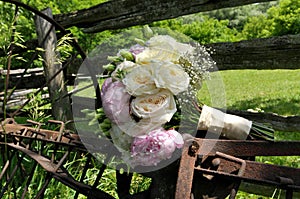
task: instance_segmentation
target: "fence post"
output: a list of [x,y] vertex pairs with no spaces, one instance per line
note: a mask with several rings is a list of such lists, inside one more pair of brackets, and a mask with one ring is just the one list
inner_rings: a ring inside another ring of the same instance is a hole
[[[39,45],[45,50],[43,54],[44,64],[44,69],[45,73],[46,81],[49,82],[48,89],[51,101],[52,109],[52,113],[55,119],[60,120],[65,122],[73,119],[72,116],[70,100],[67,94],[67,88],[64,79],[62,68],[62,64],[59,62],[60,58],[60,54],[56,51],[57,39],[55,29],[53,25],[46,20],[39,16],[36,16],[35,21],[36,28],[38,39]],[[51,8],[47,8],[42,12],[50,17],[53,17]]]

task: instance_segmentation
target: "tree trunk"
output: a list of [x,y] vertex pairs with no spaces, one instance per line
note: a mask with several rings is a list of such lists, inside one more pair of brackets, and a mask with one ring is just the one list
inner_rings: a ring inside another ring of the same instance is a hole
[[[65,83],[62,69],[62,65],[59,61],[60,57],[59,53],[56,50],[57,41],[55,29],[53,25],[39,16],[37,16],[35,20],[37,33],[38,37],[38,41],[41,46],[45,51],[43,54],[44,64],[44,69],[45,73],[46,81],[49,82],[48,87],[49,94],[51,99],[52,108],[52,112],[55,119],[60,120],[65,122],[72,119],[71,105],[69,98],[67,94],[67,89]],[[52,18],[52,12],[49,8],[45,10],[42,12],[46,14]]]

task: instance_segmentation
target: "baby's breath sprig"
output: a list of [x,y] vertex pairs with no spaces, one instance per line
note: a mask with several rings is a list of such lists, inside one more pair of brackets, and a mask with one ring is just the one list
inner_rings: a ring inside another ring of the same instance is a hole
[[179,63],[188,74],[191,79],[190,80],[190,84],[192,87],[194,93],[195,93],[201,88],[203,80],[209,78],[209,70],[213,68],[214,67],[216,63],[214,62],[210,56],[210,54],[206,49],[205,47],[199,44],[195,44],[194,49],[193,51],[189,51],[182,55],[179,60]]

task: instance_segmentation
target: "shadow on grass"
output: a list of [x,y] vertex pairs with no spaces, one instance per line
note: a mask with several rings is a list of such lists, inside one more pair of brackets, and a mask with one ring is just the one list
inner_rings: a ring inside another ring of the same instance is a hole
[[[273,113],[284,116],[288,116],[295,115],[300,116],[300,98],[298,99],[291,99],[281,98],[269,99],[263,98],[257,97],[259,98],[255,98],[248,100],[243,100],[239,101],[232,105],[226,108],[231,109],[241,110],[254,109],[260,109],[266,113]],[[276,131],[275,135],[275,139],[278,140],[289,140],[291,141],[300,140],[300,132],[290,132]]]
[[229,109],[246,110],[248,109],[261,110],[267,113],[275,113],[279,115],[300,115],[300,97],[299,95],[299,99],[290,99],[282,98],[268,99],[259,97],[257,98],[249,99],[245,100],[241,100],[227,107]]

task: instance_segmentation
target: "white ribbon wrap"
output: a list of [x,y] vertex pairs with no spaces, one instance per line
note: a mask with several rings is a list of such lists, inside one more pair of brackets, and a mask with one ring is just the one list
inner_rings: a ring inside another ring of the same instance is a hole
[[252,121],[250,121],[244,118],[234,115],[224,113],[221,111],[205,105],[202,107],[202,111],[199,119],[198,126],[198,130],[209,130],[210,132],[221,133],[221,135],[229,139],[240,140],[245,140],[249,134],[252,125]]

